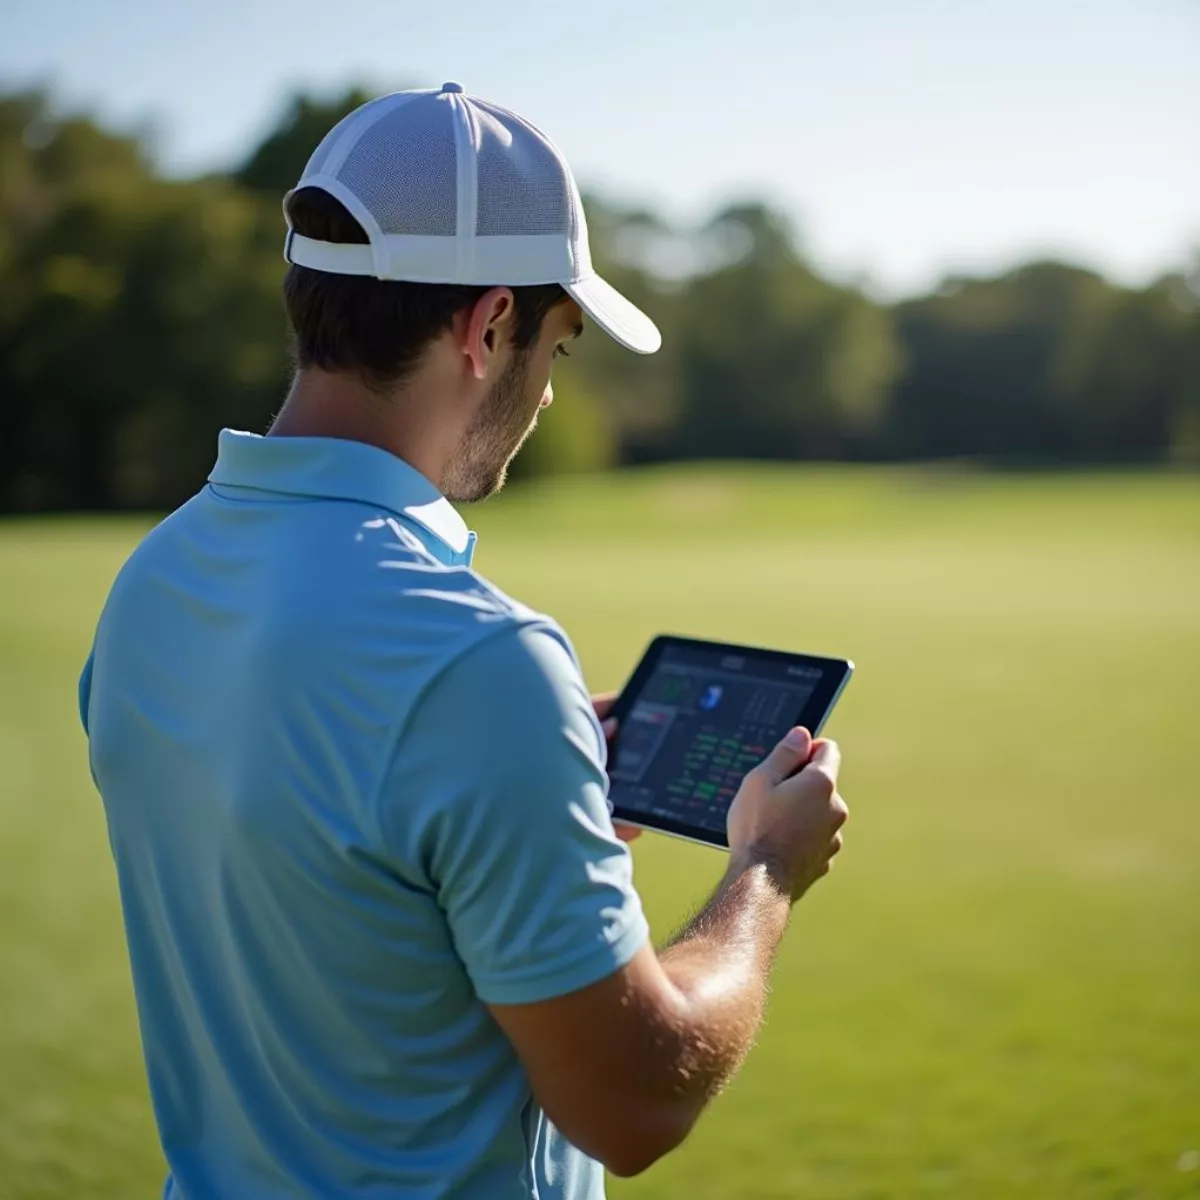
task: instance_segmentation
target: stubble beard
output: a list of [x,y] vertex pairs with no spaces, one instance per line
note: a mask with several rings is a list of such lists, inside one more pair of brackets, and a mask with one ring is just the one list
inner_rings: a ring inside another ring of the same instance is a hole
[[517,353],[482,403],[446,471],[442,491],[452,501],[468,503],[485,499],[499,491],[505,483],[509,464],[537,424],[538,407],[530,415],[527,391],[530,354],[526,351]]

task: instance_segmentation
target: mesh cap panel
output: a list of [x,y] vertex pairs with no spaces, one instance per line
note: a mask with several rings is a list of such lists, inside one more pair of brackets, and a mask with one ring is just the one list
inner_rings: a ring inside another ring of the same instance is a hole
[[453,113],[449,104],[431,97],[407,103],[376,121],[365,131],[335,176],[360,199],[385,234],[452,237],[456,234],[457,212],[457,172]]
[[[568,199],[569,188],[564,167],[554,151],[539,138],[530,136],[523,125],[504,114],[493,114],[476,106],[481,139],[478,151],[478,192],[476,234],[482,236],[524,235],[567,235],[571,227]],[[505,118],[513,123],[513,132],[506,127]]]
[[309,159],[303,173],[304,177],[321,173],[331,155],[340,142],[341,135],[353,124],[363,119],[367,114],[393,103],[392,96],[383,96],[370,101],[339,120],[322,140]]

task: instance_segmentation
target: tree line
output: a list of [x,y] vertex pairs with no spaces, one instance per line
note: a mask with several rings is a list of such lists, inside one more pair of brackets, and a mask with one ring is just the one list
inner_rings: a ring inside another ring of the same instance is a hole
[[[929,295],[884,307],[858,289],[826,280],[806,261],[784,216],[761,203],[728,206],[700,229],[674,230],[652,212],[586,196],[593,250],[599,269],[655,316],[664,333],[663,352],[641,360],[599,336],[585,337],[555,377],[558,400],[518,462],[523,476],[685,458],[909,460],[950,458],[1017,464],[1200,462],[1200,303],[1196,276],[1181,270],[1140,289],[1120,287],[1091,271],[1059,262],[1032,262],[991,278],[950,278]],[[0,94],[0,511],[167,507],[193,494],[209,471],[220,426],[264,430],[286,391],[290,370],[279,290],[283,271],[281,199],[325,130],[366,96],[353,90],[330,101],[298,95],[273,131],[234,170],[186,180],[163,177],[138,139],[104,128],[86,115],[61,113],[45,91]]]

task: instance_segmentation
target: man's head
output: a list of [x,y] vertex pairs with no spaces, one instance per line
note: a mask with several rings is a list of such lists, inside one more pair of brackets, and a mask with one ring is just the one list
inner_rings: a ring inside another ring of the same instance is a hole
[[[449,455],[439,486],[450,499],[471,501],[486,497],[502,486],[509,462],[536,424],[538,411],[552,401],[551,362],[582,329],[582,311],[558,284],[507,287],[413,283],[323,272],[292,264],[287,271],[284,293],[297,369],[349,376],[364,385],[382,404],[396,404],[413,383],[443,405],[446,416],[457,415],[462,437]],[[300,235],[331,244],[367,245],[366,233],[338,200],[317,188],[300,188],[287,198],[288,224]]]
[[411,443],[418,416],[422,461],[434,464],[435,481],[451,499],[481,499],[502,485],[506,467],[551,398],[551,361],[581,329],[584,312],[613,337],[643,354],[657,350],[660,338],[651,321],[593,272],[577,189],[563,158],[539,130],[508,111],[464,95],[458,84],[435,91],[400,93],[370,102],[343,119],[319,145],[285,207],[289,225],[285,295],[300,375],[348,379],[384,406],[393,405]]

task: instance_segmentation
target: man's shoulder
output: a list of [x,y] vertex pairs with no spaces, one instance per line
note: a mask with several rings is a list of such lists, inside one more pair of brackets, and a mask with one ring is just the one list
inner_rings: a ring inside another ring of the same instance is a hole
[[362,540],[358,542],[360,579],[371,594],[370,605],[379,617],[379,634],[394,646],[410,645],[422,660],[428,681],[451,670],[458,679],[493,673],[499,668],[524,676],[546,670],[546,657],[537,648],[550,645],[549,655],[564,657],[572,674],[579,671],[574,650],[564,631],[552,618],[508,594],[471,565],[446,565],[431,556],[418,538],[399,520],[384,518],[361,528]]
[[378,556],[368,547],[363,567],[370,577],[370,586],[382,597],[393,625],[398,629],[415,625],[447,636],[450,642],[464,641],[464,648],[483,638],[489,638],[501,628],[518,628],[528,625],[540,625],[558,630],[551,618],[509,595],[470,565],[446,565],[434,559],[414,537],[411,544],[398,540],[388,545],[386,556]]
[[526,688],[537,685],[539,680],[579,680],[580,668],[573,645],[560,625],[551,617],[510,596],[472,568],[447,569],[436,587],[408,599],[412,609],[403,623],[406,631],[420,631],[437,661],[434,676],[452,675],[459,685],[487,681],[496,694],[515,697]]

